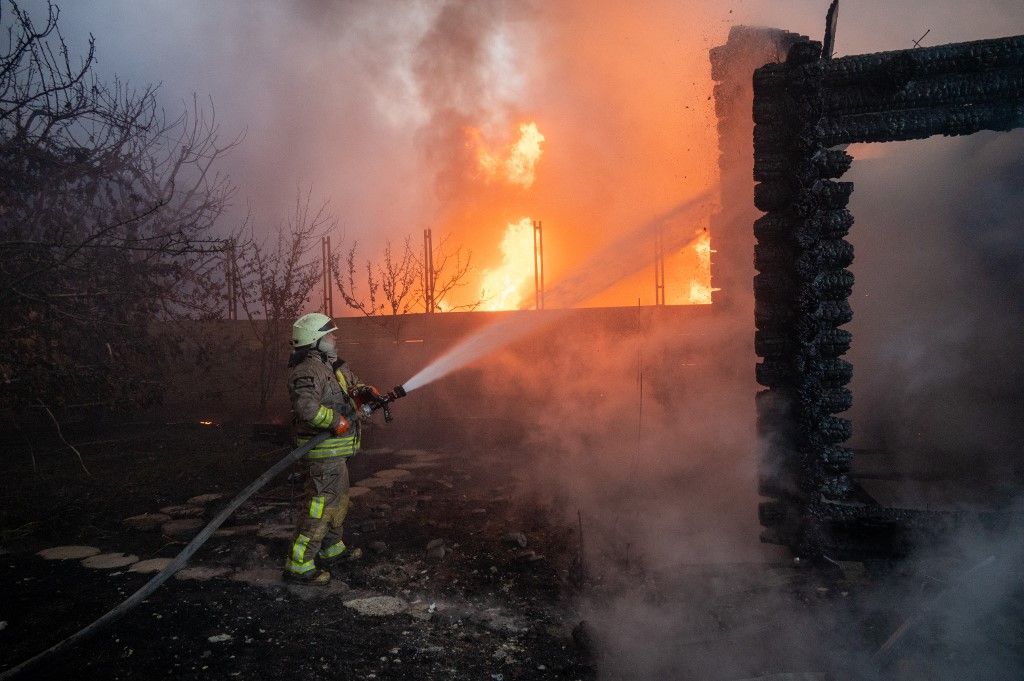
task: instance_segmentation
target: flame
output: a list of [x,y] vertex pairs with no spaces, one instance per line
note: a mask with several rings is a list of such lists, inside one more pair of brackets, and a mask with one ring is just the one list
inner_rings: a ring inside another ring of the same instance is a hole
[[514,143],[495,152],[484,139],[479,129],[473,127],[467,131],[470,146],[475,147],[479,166],[488,181],[502,180],[508,183],[527,188],[531,187],[535,180],[535,167],[542,153],[541,144],[546,138],[540,132],[535,122],[519,124],[519,139]]
[[690,284],[688,304],[712,304],[711,270],[711,257],[712,253],[710,235],[707,229],[703,229],[691,246],[697,258],[697,267]]
[[481,310],[504,310],[519,309],[522,303],[523,291],[534,278],[533,221],[528,217],[524,217],[517,222],[509,223],[500,244],[503,260],[498,268],[484,271],[482,275],[482,299]]

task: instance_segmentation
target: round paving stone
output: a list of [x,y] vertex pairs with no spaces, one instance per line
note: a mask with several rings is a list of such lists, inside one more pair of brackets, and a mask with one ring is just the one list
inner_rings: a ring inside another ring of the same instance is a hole
[[365,495],[371,491],[368,487],[362,486],[354,486],[350,488],[348,494],[350,498],[356,498]]
[[383,478],[371,477],[372,478],[367,478],[360,481],[359,485],[365,488],[383,488],[390,487],[394,484],[393,480]]
[[415,461],[410,462],[400,463],[396,464],[396,468],[409,471],[431,468],[436,468],[442,464],[437,462]]
[[281,582],[281,570],[278,568],[255,568],[236,572],[231,575],[230,580],[259,585],[275,584]]
[[223,498],[223,494],[219,493],[207,493],[189,498],[185,503],[186,505],[199,506],[204,506],[212,502]]
[[396,469],[386,469],[377,472],[374,477],[393,480],[399,480],[411,476],[411,474],[408,470]]
[[249,536],[258,533],[259,525],[239,525],[237,526],[233,526],[223,527],[215,531],[213,537],[228,537]]
[[171,563],[172,559],[168,558],[154,558],[140,561],[130,566],[129,572],[145,574],[150,574],[159,572]]
[[184,568],[175,574],[176,579],[183,580],[208,581],[212,579],[224,577],[228,575],[232,572],[232,568],[224,566],[193,566]]
[[372,597],[360,598],[351,600],[344,602],[344,606],[350,608],[363,615],[376,616],[387,616],[396,615],[406,611],[408,607],[408,603],[399,598],[387,596],[370,596]]
[[82,565],[88,568],[95,569],[111,569],[125,567],[133,564],[139,561],[138,556],[119,552],[113,552],[111,553],[101,554],[92,556],[81,561]]
[[162,533],[168,537],[181,539],[190,538],[203,526],[203,521],[199,519],[180,519],[170,521],[162,525],[161,529]]
[[175,518],[192,518],[202,516],[204,512],[204,508],[200,506],[178,505],[172,505],[159,509],[160,513],[168,515]]
[[144,514],[133,516],[126,518],[122,521],[124,525],[133,529],[146,531],[153,530],[171,520],[171,516],[160,513],[144,513]]
[[101,549],[95,547],[78,545],[69,545],[49,548],[40,551],[36,554],[46,560],[78,560],[99,554]]
[[260,525],[256,533],[258,537],[269,539],[283,539],[288,540],[293,539],[296,533],[296,529],[294,525],[276,524]]

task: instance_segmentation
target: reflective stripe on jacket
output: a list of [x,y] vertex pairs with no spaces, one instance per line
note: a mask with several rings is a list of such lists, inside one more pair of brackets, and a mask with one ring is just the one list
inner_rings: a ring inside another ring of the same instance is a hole
[[359,385],[358,379],[343,365],[335,371],[320,352],[312,351],[293,368],[289,380],[289,391],[293,413],[293,423],[297,444],[302,444],[318,432],[330,427],[338,412],[351,422],[351,429],[345,436],[329,438],[307,453],[306,458],[318,459],[342,456],[347,457],[357,453],[360,443],[360,427],[354,402],[348,395],[349,385]]

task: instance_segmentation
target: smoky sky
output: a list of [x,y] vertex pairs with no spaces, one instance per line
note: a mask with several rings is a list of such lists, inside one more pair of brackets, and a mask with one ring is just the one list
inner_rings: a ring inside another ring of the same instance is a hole
[[[212,101],[225,138],[244,131],[245,139],[223,163],[239,189],[225,231],[250,207],[263,231],[286,214],[298,186],[311,188],[315,198],[331,201],[345,239],[359,239],[369,250],[383,241],[458,220],[478,267],[495,264],[503,222],[531,215],[544,218],[546,244],[585,256],[627,226],[638,224],[712,186],[718,169],[707,48],[723,43],[732,24],[768,25],[819,37],[827,4],[824,0],[703,2],[515,2],[452,0],[426,2],[84,0],[61,3],[63,31],[74,52],[95,34],[100,76],[160,85],[160,100],[172,114],[195,92]],[[894,145],[862,145],[853,149],[857,162],[848,177],[857,183],[851,207],[858,221],[850,238],[857,248],[854,333],[856,437],[926,451],[915,435],[931,424],[938,440],[1005,451],[1019,434],[1006,413],[1017,402],[1011,386],[1020,376],[1021,254],[1022,138],[1020,132]],[[846,1],[841,3],[836,55],[906,48],[927,31],[926,45],[1024,33],[1024,13],[1018,0],[980,2]],[[473,183],[461,134],[466,124],[499,131],[525,115],[535,117],[547,137],[534,190],[503,191]],[[983,428],[970,428],[969,412],[994,415]],[[556,262],[547,270],[552,283],[572,270]],[[43,1],[23,2],[41,15]]]
[[[715,158],[713,127],[700,120],[687,127],[671,127],[671,121],[710,110],[705,50],[724,41],[730,25],[743,23],[775,26],[819,36],[827,1],[642,2],[630,3],[568,1],[552,3],[449,0],[400,2],[314,1],[82,0],[61,3],[63,29],[73,49],[82,50],[90,33],[96,36],[100,74],[138,84],[159,83],[161,101],[172,114],[195,92],[212,100],[226,138],[245,130],[246,138],[224,163],[238,187],[232,219],[252,207],[260,225],[272,224],[291,207],[296,186],[311,187],[315,197],[331,202],[347,238],[374,244],[428,227],[443,227],[445,217],[466,209],[460,167],[465,152],[456,136],[462,123],[498,128],[522,113],[539,118],[548,135],[536,200],[517,196],[505,217],[512,219],[543,209],[552,226],[580,215],[580,226],[565,225],[564,231],[601,238],[623,220],[634,224],[706,188],[713,178],[713,161],[694,171],[696,157]],[[1024,32],[1024,14],[1015,0],[966,4],[950,0],[931,2],[843,2],[837,46],[839,54],[902,48],[931,28],[925,45]],[[479,238],[465,234],[481,265],[494,264],[502,225],[481,221]],[[645,100],[666,111],[660,119],[639,111]],[[40,12],[45,2],[30,0],[22,4]],[[657,87],[673,95],[658,101]]]

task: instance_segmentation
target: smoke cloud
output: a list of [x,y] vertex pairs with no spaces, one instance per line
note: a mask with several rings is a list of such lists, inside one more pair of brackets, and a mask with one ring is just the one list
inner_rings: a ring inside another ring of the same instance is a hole
[[[427,227],[471,249],[480,270],[500,263],[498,244],[506,224],[527,216],[544,219],[549,281],[557,282],[633,226],[715,186],[717,153],[707,52],[736,24],[769,25],[817,37],[823,29],[824,0],[703,2],[333,2],[326,0],[283,3],[102,0],[64,4],[64,33],[80,48],[88,31],[96,34],[101,72],[140,82],[160,82],[169,110],[195,90],[212,97],[224,130],[248,132],[227,169],[239,185],[238,208],[274,218],[285,213],[297,183],[309,184],[338,211],[346,237],[373,247]],[[489,389],[522,425],[536,460],[523,481],[523,492],[553,505],[570,524],[582,517],[587,565],[604,580],[579,605],[600,643],[600,670],[610,678],[738,678],[752,670],[826,672],[849,679],[844,665],[862,664],[868,677],[876,643],[851,635],[895,597],[916,608],[906,582],[879,583],[856,608],[811,586],[794,594],[781,574],[783,554],[757,542],[752,320],[715,316],[713,306],[681,322],[638,320],[635,330],[589,331],[559,339],[558,348],[494,355],[481,375]],[[1020,132],[855,148],[852,242],[856,245],[853,343],[856,445],[890,452],[888,460],[859,459],[874,469],[954,477],[987,497],[1019,494],[1024,374],[1024,271],[1020,217],[1024,212],[1024,133]],[[1012,530],[985,536],[968,531],[921,559],[921,572],[952,585],[973,560],[996,555],[995,566],[935,606],[940,614],[907,644],[965,651],[975,661],[939,670],[929,678],[1020,678],[1019,647],[992,657],[989,636],[1020,589],[1019,540]],[[837,55],[906,48],[930,28],[925,45],[1024,33],[1019,0],[918,2],[866,1],[842,5]],[[533,187],[487,182],[465,141],[468,127],[496,146],[510,143],[521,121],[535,121],[545,140]],[[626,277],[621,287],[594,302],[651,302],[650,283]]]

